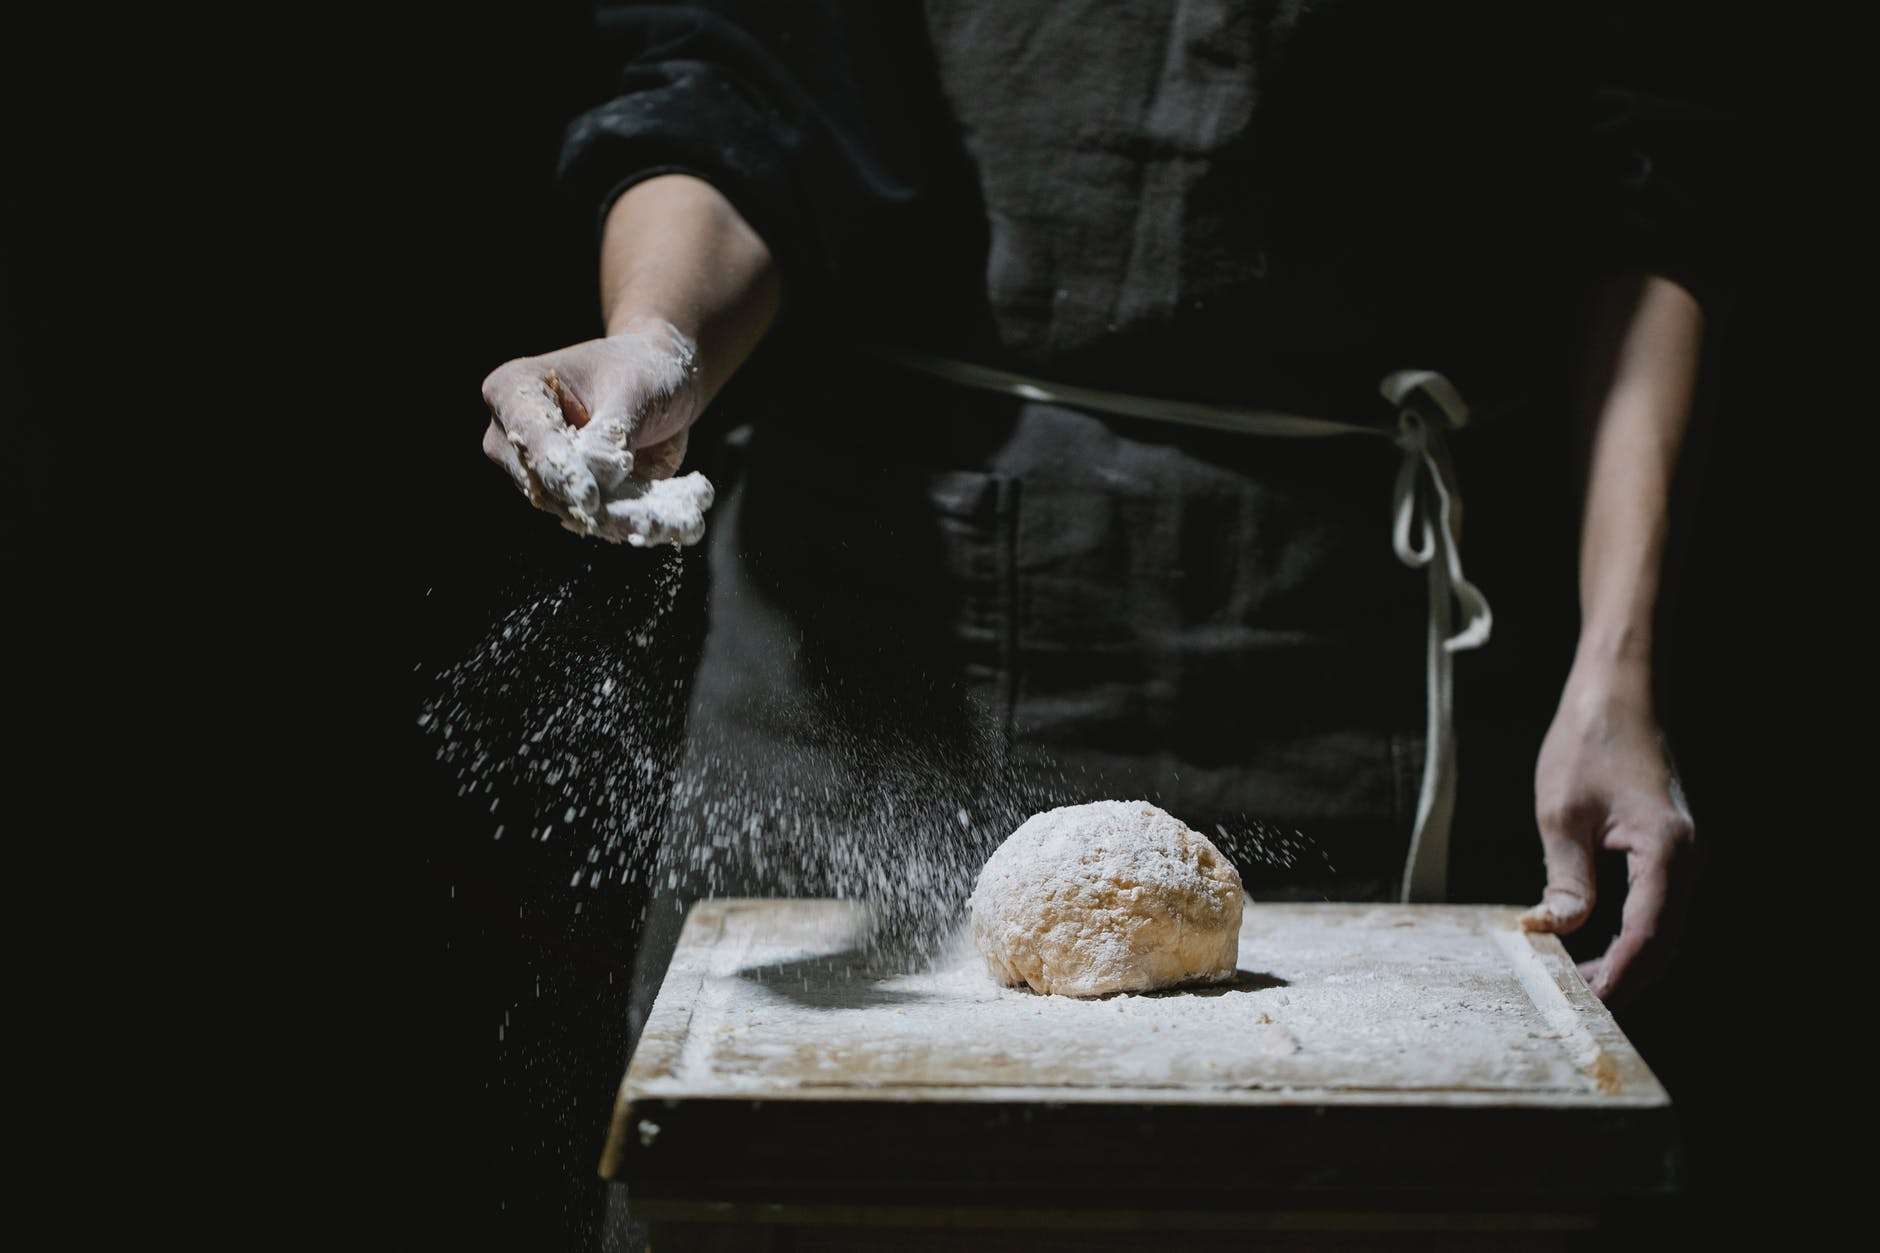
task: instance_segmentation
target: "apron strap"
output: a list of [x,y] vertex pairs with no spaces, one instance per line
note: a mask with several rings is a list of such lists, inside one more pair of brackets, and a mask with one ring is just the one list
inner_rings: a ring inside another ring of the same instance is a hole
[[863,349],[873,355],[953,383],[1042,403],[1235,433],[1290,437],[1316,437],[1354,433],[1386,435],[1390,432],[1375,426],[1284,413],[1143,396],[1058,383],[981,365],[896,348],[868,345]]
[[[1406,566],[1428,570],[1429,618],[1426,653],[1426,751],[1416,814],[1402,881],[1402,901],[1441,901],[1446,897],[1449,833],[1455,804],[1457,765],[1453,705],[1453,654],[1487,642],[1493,617],[1485,597],[1463,574],[1460,556],[1461,497],[1444,432],[1465,426],[1470,412],[1454,385],[1439,372],[1415,370],[1393,372],[1383,380],[1379,391],[1399,411],[1396,432],[1380,426],[1268,411],[1141,396],[1056,383],[980,365],[896,348],[868,344],[867,352],[958,385],[1066,407],[1237,433],[1285,437],[1316,437],[1351,434],[1392,437],[1403,453],[1393,492],[1393,549]],[[1453,602],[1462,609],[1463,628],[1452,636]]]
[[[1394,487],[1393,549],[1406,566],[1428,570],[1429,619],[1426,650],[1426,752],[1417,808],[1399,896],[1405,902],[1441,901],[1446,898],[1449,836],[1458,782],[1453,703],[1453,654],[1485,644],[1492,629],[1492,613],[1484,595],[1464,576],[1460,556],[1461,499],[1444,432],[1465,425],[1469,411],[1454,386],[1443,376],[1427,371],[1399,371],[1384,378],[1379,391],[1400,410],[1396,442],[1405,454]],[[1451,636],[1452,599],[1463,609],[1463,629]]]

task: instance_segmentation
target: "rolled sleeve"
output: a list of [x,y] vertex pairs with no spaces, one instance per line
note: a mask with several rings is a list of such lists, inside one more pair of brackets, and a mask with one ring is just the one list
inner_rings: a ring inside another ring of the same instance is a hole
[[1739,262],[1744,252],[1739,207],[1748,200],[1736,184],[1744,165],[1740,119],[1728,110],[1696,101],[1657,84],[1608,79],[1592,88],[1588,130],[1592,197],[1600,262],[1608,267],[1663,275],[1687,288],[1712,315],[1729,306],[1739,284]]
[[799,303],[813,302],[838,281],[858,231],[872,214],[912,198],[919,167],[895,126],[898,101],[878,89],[887,55],[878,44],[880,22],[873,7],[826,2],[604,6],[597,15],[598,36],[615,46],[620,69],[614,95],[571,120],[562,139],[557,181],[592,211],[597,233],[617,197],[636,183],[666,172],[691,174],[718,188],[765,240]]

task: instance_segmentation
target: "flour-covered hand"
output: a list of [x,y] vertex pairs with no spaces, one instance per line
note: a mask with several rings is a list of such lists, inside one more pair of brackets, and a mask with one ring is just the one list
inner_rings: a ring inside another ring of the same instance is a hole
[[700,411],[695,344],[667,321],[645,319],[629,323],[621,332],[538,356],[508,361],[485,378],[481,391],[492,416],[482,444],[486,455],[505,470],[533,505],[555,515],[570,531],[634,545],[695,543],[703,533],[705,511],[712,502],[712,486],[698,473],[674,478],[685,451],[687,429]]
[[1595,905],[1595,861],[1600,852],[1622,852],[1627,858],[1628,882],[1619,931],[1602,957],[1579,966],[1594,992],[1607,1002],[1622,1003],[1661,973],[1669,959],[1691,889],[1697,860],[1694,825],[1651,705],[1649,676],[1641,667],[1575,669],[1542,747],[1536,770],[1537,817],[1545,859],[1547,884],[1542,901],[1522,915],[1525,930],[1571,933],[1583,925]]

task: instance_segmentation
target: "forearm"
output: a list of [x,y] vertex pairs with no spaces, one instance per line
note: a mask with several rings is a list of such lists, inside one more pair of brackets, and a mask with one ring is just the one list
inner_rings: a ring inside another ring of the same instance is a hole
[[1662,579],[1673,484],[1693,401],[1703,329],[1702,309],[1687,291],[1667,279],[1655,276],[1610,282],[1595,300],[1593,350],[1583,400],[1586,480],[1580,551],[1581,630],[1575,670],[1649,678],[1653,644],[1653,624]]
[[774,321],[779,306],[781,283],[769,248],[727,199],[708,183],[687,175],[662,175],[633,186],[618,198],[606,219],[601,248],[601,293],[603,314],[609,335],[626,331],[635,320],[663,319],[696,344],[695,410],[702,410],[753,350]]

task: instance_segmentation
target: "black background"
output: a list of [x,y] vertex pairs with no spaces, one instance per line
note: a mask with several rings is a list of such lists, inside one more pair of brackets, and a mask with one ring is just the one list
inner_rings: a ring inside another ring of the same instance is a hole
[[[556,2],[501,15],[455,11],[417,29],[386,31],[356,92],[343,65],[323,66],[306,128],[253,127],[240,143],[211,145],[223,179],[231,161],[287,158],[278,188],[235,177],[241,194],[158,241],[123,237],[124,180],[103,178],[65,116],[14,114],[16,163],[39,177],[9,179],[0,383],[4,420],[8,623],[26,638],[58,633],[55,587],[75,569],[148,578],[124,547],[76,541],[64,485],[94,461],[100,432],[142,441],[138,403],[161,391],[164,376],[140,366],[103,387],[94,347],[120,336],[137,286],[113,281],[115,257],[220,230],[255,274],[234,320],[258,319],[266,353],[254,358],[254,325],[188,337],[197,367],[226,370],[239,399],[219,420],[281,426],[288,443],[333,440],[325,383],[371,403],[351,407],[345,452],[316,477],[324,546],[369,606],[370,632],[281,636],[276,657],[318,651],[370,690],[361,704],[309,705],[291,754],[326,755],[340,741],[384,750],[373,788],[327,798],[370,838],[329,844],[337,880],[370,882],[388,898],[387,927],[359,957],[394,969],[402,1047],[387,1052],[398,1133],[387,1187],[418,1199],[420,1229],[501,1247],[571,1247],[624,1049],[606,1043],[618,998],[609,989],[638,900],[567,892],[563,848],[492,843],[483,804],[462,802],[414,720],[435,671],[460,658],[519,597],[581,569],[593,554],[525,509],[480,453],[480,379],[498,363],[597,334],[592,222],[550,186],[556,143],[566,119],[606,93],[609,70],[586,42],[587,6]],[[1692,1183],[1686,1216],[1719,1229],[1745,1221],[1745,1198],[1783,1199],[1768,1121],[1773,1026],[1755,1007],[1772,986],[1763,953],[1799,908],[1782,876],[1808,845],[1790,790],[1797,745],[1800,631],[1756,577],[1812,546],[1797,530],[1808,496],[1794,475],[1806,452],[1768,438],[1772,415],[1787,416],[1782,232],[1757,212],[1745,212],[1738,304],[1715,337],[1677,542],[1680,575],[1664,638],[1667,720],[1709,860],[1675,974],[1621,1021],[1673,1095],[1683,1117]],[[1743,195],[1802,195],[1773,172],[1767,50],[1742,21],[1692,3],[1659,5],[1635,56],[1668,89],[1733,110],[1742,118]],[[265,541],[219,557],[261,577],[290,560]],[[231,309],[200,310],[173,286],[164,316],[208,326]],[[209,116],[238,120],[262,106],[234,92],[207,101]],[[384,504],[386,477],[422,484]],[[592,606],[599,619],[641,611],[631,603]],[[259,375],[271,387],[267,405],[246,391]]]

